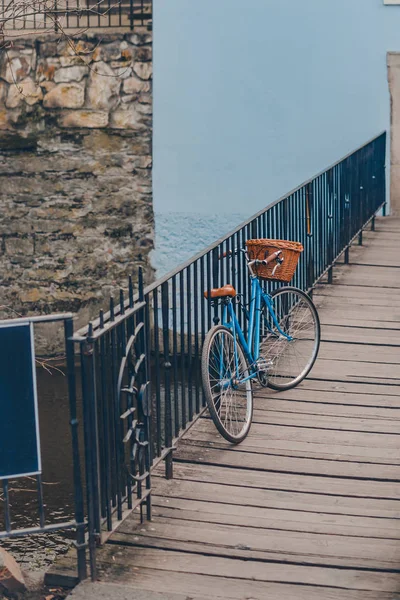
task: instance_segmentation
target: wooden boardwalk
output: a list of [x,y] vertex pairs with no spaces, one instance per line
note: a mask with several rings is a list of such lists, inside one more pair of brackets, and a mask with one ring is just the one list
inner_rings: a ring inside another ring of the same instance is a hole
[[314,294],[322,322],[322,344],[318,360],[309,378],[293,391],[277,393],[265,389],[256,394],[254,421],[249,437],[239,447],[232,447],[221,439],[208,418],[201,418],[175,452],[174,481],[165,481],[161,471],[154,478],[154,521],[138,526],[136,515],[124,522],[99,554],[100,583],[79,585],[72,598],[103,598],[191,600],[394,600],[400,597],[400,220],[379,218],[374,232],[364,232],[364,246],[350,249],[351,266],[339,264],[334,271],[334,285],[320,284]]

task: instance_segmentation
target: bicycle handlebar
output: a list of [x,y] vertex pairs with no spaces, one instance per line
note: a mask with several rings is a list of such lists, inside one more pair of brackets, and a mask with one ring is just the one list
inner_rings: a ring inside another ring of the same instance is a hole
[[[275,270],[283,261],[283,256],[281,258],[282,250],[276,251],[266,258],[262,260],[256,259],[249,260],[246,250],[242,249],[240,250],[245,254],[248,266],[249,266],[250,270],[253,265],[267,265],[271,262],[275,260],[277,261],[277,266],[276,264]],[[224,252],[218,256],[219,261],[223,258],[231,257],[235,254],[238,254],[239,250],[236,248],[235,250],[229,250]]]

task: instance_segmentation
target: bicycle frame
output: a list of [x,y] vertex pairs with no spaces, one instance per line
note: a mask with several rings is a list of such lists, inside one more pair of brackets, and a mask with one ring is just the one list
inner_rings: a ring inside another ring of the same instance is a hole
[[264,292],[257,277],[252,275],[251,280],[251,296],[248,317],[248,338],[246,339],[234,311],[232,301],[229,301],[224,304],[222,319],[222,324],[232,330],[234,338],[234,349],[237,374],[239,371],[237,345],[237,337],[239,340],[251,369],[250,375],[239,382],[242,383],[257,376],[257,362],[260,356],[260,325],[262,300],[264,300],[265,304],[280,335],[290,341],[293,339],[282,330],[279,323],[272,304],[272,299],[270,295]]

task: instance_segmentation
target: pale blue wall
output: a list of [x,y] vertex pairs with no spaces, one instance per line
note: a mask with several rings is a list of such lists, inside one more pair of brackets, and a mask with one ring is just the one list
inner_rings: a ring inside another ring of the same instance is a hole
[[383,6],[383,0],[154,0],[154,191],[156,212],[182,211],[235,212],[253,213],[389,126],[389,97],[386,74],[386,51],[400,49],[400,6]]

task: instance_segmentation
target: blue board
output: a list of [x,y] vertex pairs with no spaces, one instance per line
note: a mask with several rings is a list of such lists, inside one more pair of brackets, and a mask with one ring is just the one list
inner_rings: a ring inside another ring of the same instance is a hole
[[15,324],[4,324],[0,324],[0,479],[24,476],[37,474],[41,472],[40,446],[38,418],[36,376],[34,350],[33,325],[29,323]]

